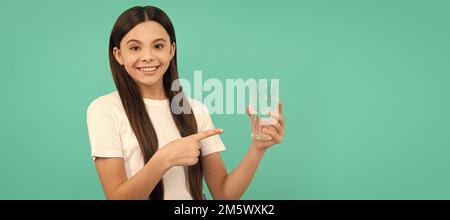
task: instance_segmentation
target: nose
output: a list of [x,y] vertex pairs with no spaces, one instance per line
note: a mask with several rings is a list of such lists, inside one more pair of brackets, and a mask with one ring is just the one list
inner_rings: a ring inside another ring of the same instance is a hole
[[142,53],[141,61],[144,62],[149,62],[154,60],[154,57],[152,53],[151,49],[147,49],[149,50],[144,50],[143,55]]

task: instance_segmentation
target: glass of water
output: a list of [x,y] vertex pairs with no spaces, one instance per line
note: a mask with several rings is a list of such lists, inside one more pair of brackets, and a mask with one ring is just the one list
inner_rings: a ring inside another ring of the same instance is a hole
[[278,103],[279,99],[278,94],[278,84],[272,82],[269,89],[268,82],[260,80],[252,90],[250,93],[250,112],[253,116],[252,127],[252,138],[258,140],[271,140],[272,137],[264,133],[263,134],[263,129],[274,130],[274,126],[271,126],[276,124],[278,120]]

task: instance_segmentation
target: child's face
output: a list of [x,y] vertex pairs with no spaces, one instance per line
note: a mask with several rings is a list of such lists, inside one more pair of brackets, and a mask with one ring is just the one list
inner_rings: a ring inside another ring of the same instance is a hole
[[147,21],[137,25],[125,35],[120,43],[120,49],[114,48],[113,52],[117,61],[124,66],[129,75],[130,75],[139,86],[152,86],[159,83],[162,83],[163,76],[167,69],[175,53],[175,43],[171,45],[169,36],[165,29],[158,23],[153,21]]

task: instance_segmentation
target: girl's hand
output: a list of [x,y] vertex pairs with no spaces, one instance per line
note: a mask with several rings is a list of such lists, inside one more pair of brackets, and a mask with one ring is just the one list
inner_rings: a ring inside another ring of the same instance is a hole
[[[252,140],[252,144],[251,145],[256,147],[257,149],[261,150],[265,150],[275,144],[279,144],[282,140],[284,135],[285,127],[285,122],[284,118],[282,114],[282,105],[280,101],[278,104],[278,119],[275,125],[264,125],[263,128],[263,133],[268,135],[273,139],[269,140],[257,140],[253,138]],[[252,135],[253,134],[254,134],[256,130],[257,125],[255,116],[251,113],[250,108],[250,106],[247,106],[247,112],[251,120]],[[275,118],[277,116],[272,112],[268,113]]]
[[175,166],[190,166],[195,165],[198,161],[200,154],[200,140],[219,134],[223,133],[223,129],[214,129],[205,131],[182,138],[176,140],[169,143],[159,150],[160,152],[164,154],[163,157],[168,162],[170,167]]

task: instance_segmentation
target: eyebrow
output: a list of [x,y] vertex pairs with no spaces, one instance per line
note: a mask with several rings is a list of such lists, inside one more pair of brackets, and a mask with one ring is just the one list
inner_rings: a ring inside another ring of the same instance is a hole
[[[142,44],[142,42],[138,40],[134,39],[129,39],[131,40],[128,40],[126,44],[128,44],[132,42],[135,42],[139,44]],[[162,41],[166,42],[166,40],[162,38],[158,38],[158,39],[153,40],[153,42]]]

